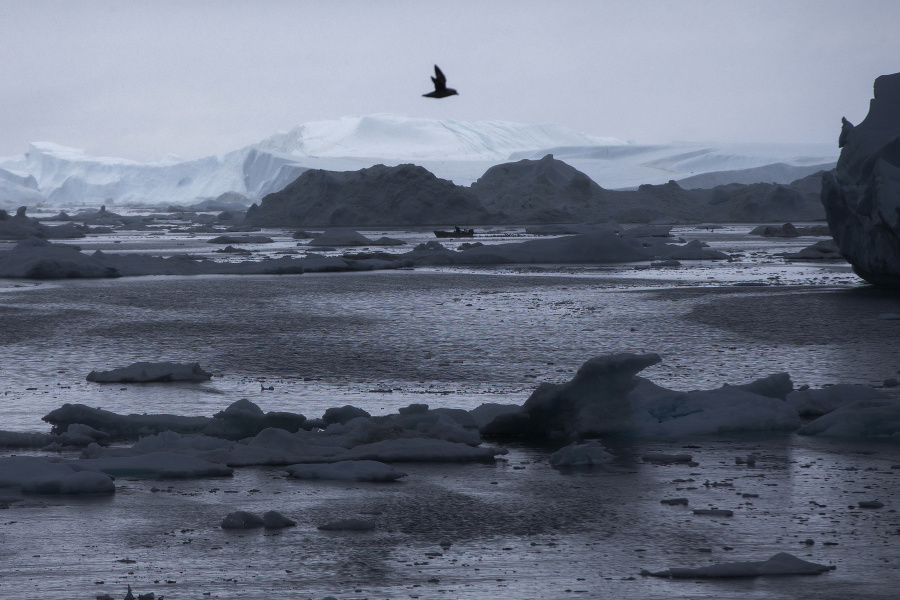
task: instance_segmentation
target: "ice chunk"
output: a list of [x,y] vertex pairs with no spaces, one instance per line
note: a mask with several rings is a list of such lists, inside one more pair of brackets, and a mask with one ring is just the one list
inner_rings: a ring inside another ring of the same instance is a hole
[[732,510],[724,509],[720,509],[714,508],[712,509],[694,509],[693,514],[701,516],[731,517],[734,514]]
[[311,246],[331,246],[335,247],[346,246],[366,246],[377,245],[374,241],[369,239],[352,229],[339,227],[335,228],[328,228],[321,234],[315,237],[307,243]]
[[295,521],[287,517],[276,511],[268,511],[262,514],[263,526],[268,529],[276,529],[289,527],[297,525]]
[[17,447],[24,448],[40,448],[46,446],[54,441],[55,437],[49,434],[34,432],[19,432],[0,430],[0,447],[7,448],[13,448]]
[[339,423],[345,423],[355,418],[362,417],[369,417],[370,415],[367,411],[350,405],[346,405],[342,407],[333,407],[326,410],[322,418],[326,424]]
[[697,568],[670,568],[663,571],[652,572],[643,569],[640,574],[648,576],[675,578],[720,578],[788,575],[800,575],[819,574],[833,569],[836,567],[804,561],[788,553],[779,553],[765,561],[755,561],[723,563]]
[[298,414],[286,412],[274,412],[264,413],[260,407],[245,397],[233,403],[223,411],[216,413],[204,429],[204,434],[234,440],[255,436],[267,428],[276,428],[294,432],[300,429],[306,422],[305,416]]
[[892,399],[871,399],[854,401],[816,419],[800,428],[798,432],[803,435],[814,435],[840,437],[888,437],[900,439],[900,401]]
[[606,451],[606,448],[599,442],[593,441],[579,445],[575,442],[557,451],[550,455],[549,462],[552,466],[559,467],[574,467],[591,466],[609,463],[613,461],[615,457]]
[[101,471],[110,475],[144,478],[188,478],[232,476],[233,469],[225,466],[182,454],[166,452],[154,452],[130,457],[114,457],[91,459],[83,459],[72,463],[72,467],[79,470]]
[[861,385],[837,384],[820,389],[811,389],[792,391],[786,398],[787,403],[803,417],[817,417],[831,412],[843,406],[859,401],[882,399],[888,398],[886,394],[869,386]]
[[138,362],[125,367],[108,371],[91,371],[86,378],[89,381],[101,383],[136,383],[159,382],[186,381],[198,382],[209,380],[212,374],[203,370],[198,363],[150,362]]
[[592,358],[583,364],[570,382],[563,385],[543,383],[528,398],[520,411],[501,414],[481,428],[481,434],[491,436],[565,437],[599,437],[603,435],[632,432],[635,428],[634,413],[628,394],[638,382],[637,372],[662,360],[658,354],[643,354],[622,353]]
[[70,463],[52,462],[46,459],[33,457],[9,457],[0,459],[0,487],[21,487],[23,492],[41,494],[111,494],[115,492],[115,487],[110,477],[102,473],[81,473],[76,471]]
[[84,424],[109,434],[113,439],[136,438],[140,435],[170,431],[185,433],[199,433],[211,420],[207,417],[195,417],[166,414],[139,414],[121,415],[101,409],[89,407],[82,404],[67,404],[43,416],[42,420],[51,424],[55,432],[62,432],[71,424]]
[[543,383],[532,394],[520,410],[499,415],[480,428],[481,433],[486,436],[567,437],[591,437],[614,434],[635,434],[655,436],[695,435],[736,431],[792,430],[800,426],[799,417],[794,409],[780,399],[793,388],[788,374],[776,374],[747,384],[736,386],[726,385],[717,390],[682,392],[665,389],[635,375],[638,371],[661,360],[657,354],[638,355],[623,353],[592,358],[582,366],[571,381],[563,385]]
[[118,277],[122,275],[120,271],[97,257],[83,254],[78,247],[51,243],[44,240],[32,237],[24,240],[7,252],[0,252],[0,277],[9,278],[50,279],[81,278],[103,278]]
[[221,527],[225,529],[250,529],[264,526],[264,519],[258,515],[245,511],[235,511],[227,515],[221,523]]
[[88,495],[106,495],[115,493],[115,487],[113,481],[106,474],[94,472],[74,472],[69,475],[57,478],[34,478],[29,480],[22,485],[22,493],[43,494]]
[[290,475],[299,479],[344,480],[351,481],[384,482],[394,481],[407,475],[382,462],[367,460],[352,460],[325,464],[297,464],[288,466],[287,470]]

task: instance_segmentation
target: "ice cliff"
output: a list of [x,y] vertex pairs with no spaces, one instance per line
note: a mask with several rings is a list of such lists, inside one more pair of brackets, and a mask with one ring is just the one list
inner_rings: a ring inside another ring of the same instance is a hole
[[900,73],[878,77],[874,84],[874,94],[866,118],[855,127],[844,119],[839,141],[842,150],[836,168],[823,177],[821,196],[830,229],[842,255],[850,262],[858,275],[873,284],[895,288],[900,287]]
[[152,163],[89,155],[84,151],[45,142],[32,143],[24,155],[0,159],[0,208],[91,203],[191,204],[232,191],[256,200],[284,188],[308,169],[351,171],[382,164],[393,166],[411,162],[459,185],[470,185],[492,166],[521,159],[538,160],[550,152],[608,189],[635,187],[642,184],[660,184],[672,179],[692,178],[689,187],[712,188],[715,184],[766,182],[787,183],[833,165],[838,152],[823,144],[689,144],[639,145],[612,138],[591,136],[552,124],[526,124],[497,121],[466,122],[380,114],[308,123],[221,155],[186,161],[172,155]]

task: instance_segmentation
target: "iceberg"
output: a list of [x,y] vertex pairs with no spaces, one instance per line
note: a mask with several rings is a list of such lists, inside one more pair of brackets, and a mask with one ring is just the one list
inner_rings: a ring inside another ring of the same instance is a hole
[[459,185],[470,185],[489,168],[508,161],[537,160],[551,152],[608,189],[633,188],[643,184],[664,184],[670,179],[689,179],[686,187],[707,188],[729,183],[750,184],[760,182],[785,184],[834,165],[838,151],[824,144],[720,144],[681,143],[642,145],[576,132],[556,124],[527,124],[498,121],[470,122],[416,118],[401,115],[377,114],[306,123],[222,155],[183,161],[175,157],[157,162],[142,163],[118,158],[89,156],[85,151],[46,142],[35,142],[20,156],[0,159],[0,207],[54,205],[108,202],[147,204],[170,203],[190,206],[231,192],[254,201],[285,188],[308,170],[359,170],[380,164],[392,166],[413,162]]
[[874,82],[874,97],[870,102],[869,113],[856,127],[845,120],[838,142],[842,149],[837,167],[823,176],[821,196],[830,229],[841,253],[851,264],[858,275],[872,284],[889,287],[900,287],[900,73],[879,76]]
[[[620,353],[591,358],[581,366],[572,380],[564,384],[541,383],[519,410],[500,414],[479,429],[483,436],[501,438],[514,437],[575,439],[622,435],[655,436],[682,436],[744,431],[796,430],[802,425],[797,410],[784,399],[794,386],[786,374],[775,374],[741,386],[725,385],[719,389],[682,392],[662,388],[636,374],[642,370],[661,361],[659,354]],[[690,455],[664,455],[665,460],[690,461]]]

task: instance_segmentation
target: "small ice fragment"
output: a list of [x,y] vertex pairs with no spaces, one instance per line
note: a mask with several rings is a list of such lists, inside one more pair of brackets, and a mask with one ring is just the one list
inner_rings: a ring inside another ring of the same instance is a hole
[[655,453],[650,453],[642,455],[642,459],[646,462],[657,464],[692,463],[692,455],[683,453],[677,454]]
[[692,513],[696,515],[709,516],[720,516],[729,517],[733,516],[733,511],[725,509],[694,509]]
[[221,523],[221,527],[225,529],[246,529],[260,527],[264,526],[264,519],[257,515],[246,511],[235,511],[227,515]]
[[671,499],[666,499],[660,500],[661,504],[670,505],[681,505],[688,506],[688,498],[673,498]]
[[269,529],[274,529],[295,526],[296,522],[291,519],[284,516],[276,511],[268,511],[262,514],[263,527]]

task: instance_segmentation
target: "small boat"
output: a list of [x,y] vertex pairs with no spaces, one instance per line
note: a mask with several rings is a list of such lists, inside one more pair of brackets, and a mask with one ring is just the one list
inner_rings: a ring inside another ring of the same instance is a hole
[[474,237],[474,229],[462,229],[457,226],[453,231],[435,230],[434,231],[435,236],[439,238],[447,238],[470,237]]

